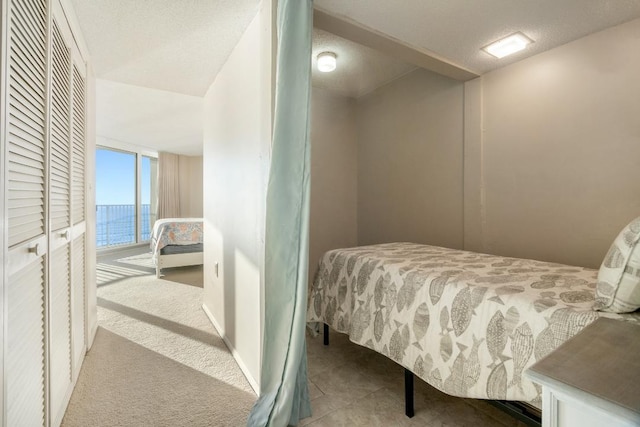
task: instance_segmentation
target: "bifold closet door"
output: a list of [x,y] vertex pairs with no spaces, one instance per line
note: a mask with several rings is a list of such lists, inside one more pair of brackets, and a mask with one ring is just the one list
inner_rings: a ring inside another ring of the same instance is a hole
[[52,425],[58,425],[61,421],[72,390],[73,379],[72,362],[72,279],[71,244],[72,239],[71,216],[71,172],[72,168],[71,127],[71,115],[72,71],[70,41],[70,32],[58,22],[65,22],[54,14],[51,36],[51,80],[50,103],[50,127],[49,198],[50,228],[49,243],[50,261],[49,296],[49,336],[50,408]]
[[4,367],[5,389],[4,397],[5,423],[9,426],[37,426],[46,424],[45,403],[45,337],[45,288],[47,269],[47,239],[46,208],[47,184],[46,179],[47,151],[46,147],[47,91],[47,0],[10,0],[3,3],[4,11],[2,26],[7,35],[5,48],[7,77],[2,86],[5,93],[3,109],[5,128],[1,130],[6,144],[4,161],[5,175],[5,209],[7,232],[8,281],[5,288],[5,318]]
[[0,97],[2,101],[2,175],[4,179],[0,188],[5,210],[6,244],[2,247],[5,257],[4,305],[5,309],[3,423],[9,426],[60,425],[85,353],[85,229],[86,104],[85,93],[86,68],[60,3],[55,0],[3,0],[1,20],[3,64]]

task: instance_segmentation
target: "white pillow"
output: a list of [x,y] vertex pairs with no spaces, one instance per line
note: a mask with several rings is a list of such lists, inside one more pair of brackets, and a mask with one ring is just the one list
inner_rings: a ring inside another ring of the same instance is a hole
[[626,226],[617,237],[609,250],[599,270],[596,291],[596,301],[594,305],[594,309],[607,312],[622,313],[632,312],[640,308],[640,216]]

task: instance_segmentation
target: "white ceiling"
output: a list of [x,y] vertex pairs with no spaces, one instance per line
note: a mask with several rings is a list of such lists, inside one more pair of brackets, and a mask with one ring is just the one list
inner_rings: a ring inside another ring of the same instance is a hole
[[166,151],[186,155],[201,155],[203,136],[202,118],[203,110],[203,98],[105,80],[97,79],[96,84],[96,134],[101,137],[136,146],[149,148],[156,151]]
[[[481,74],[572,41],[597,31],[640,17],[640,0],[443,0],[405,0],[401,2],[384,0],[314,0],[314,6],[333,15],[337,15],[378,31],[415,47],[433,52],[473,72]],[[520,31],[536,41],[529,48],[512,56],[498,60],[479,50],[484,46],[515,31]]]
[[[312,59],[312,85],[323,88],[347,97],[359,97],[415,69],[415,66],[393,59],[374,50],[344,39],[322,30],[314,29],[313,34]],[[328,73],[319,72],[316,66],[318,54],[329,50],[337,55],[337,67],[335,71]]]
[[[98,136],[184,154],[202,154],[201,99],[258,10],[260,0],[70,0],[76,12],[98,79]],[[314,0],[315,7],[341,19],[450,62],[477,74],[481,74],[606,28],[640,17],[640,0],[401,0]],[[336,51],[340,67],[336,72],[322,75],[314,69],[313,84],[347,96],[360,96],[411,70],[413,66],[383,55],[373,50],[316,29],[314,33],[313,55],[325,50]],[[479,49],[496,39],[520,30],[536,41],[522,52],[498,61]]]
[[89,50],[96,75],[100,78],[129,84],[198,96],[203,96],[246,28],[258,10],[259,0],[71,0]]

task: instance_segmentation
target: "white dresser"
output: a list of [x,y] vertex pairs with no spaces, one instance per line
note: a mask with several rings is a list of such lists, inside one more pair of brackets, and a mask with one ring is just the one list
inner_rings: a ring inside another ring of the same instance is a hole
[[640,325],[604,318],[600,318],[546,357],[535,364],[525,374],[533,381],[541,385],[543,390],[542,427],[589,427],[640,426]]

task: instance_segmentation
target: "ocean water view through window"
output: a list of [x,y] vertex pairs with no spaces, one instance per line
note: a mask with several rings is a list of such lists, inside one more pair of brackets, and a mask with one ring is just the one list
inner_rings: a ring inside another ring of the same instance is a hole
[[156,198],[150,195],[156,194],[157,170],[157,159],[152,157],[131,152],[101,147],[96,150],[96,243],[97,249],[141,243],[149,240],[152,228],[156,218]]

